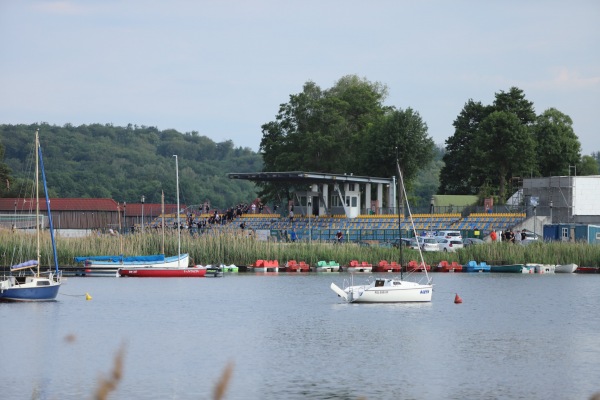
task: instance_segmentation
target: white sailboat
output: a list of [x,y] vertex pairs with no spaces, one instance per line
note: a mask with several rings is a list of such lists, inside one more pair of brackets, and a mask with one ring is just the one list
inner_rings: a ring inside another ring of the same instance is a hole
[[[179,189],[178,156],[174,155],[175,159],[176,177],[177,203],[178,250],[178,255],[171,258],[170,263],[164,262],[163,264],[143,265],[129,265],[119,268],[117,272],[117,276],[132,277],[204,277],[206,274],[206,268],[195,266],[197,265],[189,266],[189,258],[188,253],[181,255],[181,234]],[[162,208],[162,214],[164,219],[164,195],[163,193]],[[164,255],[164,229],[165,225],[163,221],[163,253]]]
[[[58,294],[62,279],[61,271],[59,271],[55,240],[48,193],[43,163],[41,148],[39,142],[39,131],[36,131],[35,140],[36,162],[35,182],[36,200],[36,226],[37,258],[11,267],[11,275],[3,278],[0,282],[0,300],[5,301],[50,301],[55,300]],[[40,166],[41,168],[48,215],[55,269],[44,275],[40,274],[40,243],[41,227],[39,205],[39,178]],[[22,275],[26,270],[30,270],[31,275]],[[12,275],[13,272],[19,272],[21,275]]]
[[[387,303],[410,302],[431,302],[433,287],[431,278],[425,268],[424,270],[425,283],[405,280],[402,275],[398,278],[379,278],[371,281],[363,285],[354,285],[353,282],[343,288],[341,288],[332,282],[330,288],[343,299],[349,303]],[[410,217],[412,228],[417,237],[416,230],[408,202],[402,175],[398,161],[397,163],[399,181],[402,191],[403,197],[406,201],[407,207]],[[419,252],[422,264],[425,265],[421,249],[419,247]]]
[[[190,258],[188,253],[181,254],[181,240],[179,190],[178,159],[174,154],[176,165],[177,203],[178,250],[178,254],[173,256],[165,256],[164,245],[165,238],[164,203],[164,192],[161,196],[161,211],[163,219],[162,228],[162,248],[160,254],[131,256],[116,255],[102,256],[82,256],[73,258],[76,263],[83,263],[87,273],[91,275],[128,276],[141,276],[145,274],[138,271],[153,271],[146,274],[158,274],[160,270],[166,270],[163,276],[188,276],[191,270],[187,270]],[[186,271],[180,273],[176,272],[186,267]],[[121,240],[121,253],[123,244]],[[201,273],[192,273],[198,275]]]

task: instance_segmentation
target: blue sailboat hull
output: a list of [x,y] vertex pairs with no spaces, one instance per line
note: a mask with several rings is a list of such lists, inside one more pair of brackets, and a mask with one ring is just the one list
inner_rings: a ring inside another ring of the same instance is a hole
[[3,290],[0,294],[0,300],[7,301],[46,301],[55,300],[59,291],[60,284],[54,284],[56,285],[37,287],[13,287]]

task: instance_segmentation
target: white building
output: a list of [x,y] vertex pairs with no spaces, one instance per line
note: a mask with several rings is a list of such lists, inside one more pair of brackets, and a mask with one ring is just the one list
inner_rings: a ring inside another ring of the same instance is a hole
[[[294,213],[314,216],[331,215],[344,215],[349,218],[355,218],[362,214],[391,214],[396,213],[396,177],[388,178],[366,177],[349,174],[328,174],[324,173],[291,171],[287,172],[233,173],[227,175],[232,179],[241,179],[266,182],[280,182],[294,188],[293,198],[287,206],[289,210],[294,205]],[[302,187],[307,190],[299,189]]]
[[592,176],[560,176],[540,178],[527,178],[523,180],[523,195],[524,203],[527,207],[527,216],[550,216],[550,223],[600,224],[600,174]]

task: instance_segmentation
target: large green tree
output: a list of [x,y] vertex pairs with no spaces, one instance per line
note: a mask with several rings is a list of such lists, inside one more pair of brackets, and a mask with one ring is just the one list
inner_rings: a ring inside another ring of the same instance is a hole
[[[342,77],[331,89],[323,90],[313,82],[306,82],[301,93],[290,95],[289,102],[281,105],[274,121],[262,124],[262,138],[260,148],[264,163],[263,170],[271,172],[300,170],[333,173],[352,173],[356,175],[369,175],[388,176],[395,175],[395,159],[399,154],[407,180],[415,175],[419,167],[431,160],[433,142],[427,136],[427,126],[413,109],[401,110],[382,105],[388,93],[385,85],[352,75]],[[261,197],[274,198],[290,195],[282,192],[283,187],[272,184],[262,184]]]
[[532,103],[526,99],[523,90],[516,87],[511,87],[508,92],[501,91],[495,94],[495,98],[493,106],[496,111],[502,111],[509,112],[515,115],[523,125],[530,125],[535,121],[536,117],[535,111]]
[[568,175],[569,171],[569,166],[577,164],[581,158],[579,141],[573,130],[571,118],[564,114],[554,108],[550,108],[537,117],[533,130],[537,141],[537,156],[539,172],[543,176],[551,176]]
[[[579,159],[579,143],[571,127],[572,123],[569,117],[554,109],[548,110],[537,118],[532,102],[526,99],[522,90],[512,86],[511,90],[496,92],[494,103],[488,107],[470,99],[454,122],[455,132],[446,142],[445,164],[440,174],[440,192],[450,194],[478,194],[482,197],[497,196],[500,202],[504,202],[508,196],[509,184],[518,177],[555,174],[568,165],[577,163]],[[560,156],[560,163],[554,160]]]
[[290,95],[289,103],[281,104],[275,120],[262,125],[263,136],[260,147],[263,158],[265,171],[309,170],[319,172],[341,173],[346,172],[357,172],[355,160],[343,156],[357,151],[359,142],[369,125],[375,121],[382,113],[382,102],[387,94],[385,86],[378,83],[372,83],[352,75],[343,77],[330,90],[323,90],[313,82],[307,82],[299,94]]
[[597,160],[593,156],[589,155],[583,156],[580,164],[577,168],[577,174],[583,176],[598,175],[600,170]]
[[478,137],[478,148],[488,150],[480,154],[485,154],[484,158],[478,160],[483,166],[483,162],[489,174],[498,185],[498,196],[504,201],[507,197],[507,180],[515,176],[523,176],[523,171],[529,171],[535,167],[535,142],[527,126],[523,125],[517,115],[508,111],[495,111],[482,121],[480,128],[481,133]]
[[[335,173],[356,172],[356,163],[347,157],[356,146],[354,142],[359,138],[369,124],[381,114],[381,104],[386,95],[386,88],[378,83],[374,84],[354,76],[347,76],[339,80],[333,88],[325,91],[313,82],[306,82],[301,93],[290,95],[289,102],[280,105],[276,119],[262,125],[262,137],[260,148],[263,158],[263,170],[268,172],[301,170]],[[284,201],[290,197],[288,185],[282,185],[259,183],[262,188],[260,196],[264,198]]]
[[428,135],[427,126],[418,113],[410,108],[403,110],[398,110],[391,108],[386,111],[386,114],[373,124],[363,138],[363,142],[360,151],[356,153],[361,163],[361,173],[372,176],[389,176],[396,175],[396,160],[398,159],[405,180],[410,181],[416,176],[418,172],[432,161],[434,148],[434,142]]
[[477,137],[481,133],[479,127],[482,121],[492,112],[492,108],[470,99],[465,105],[460,113],[453,123],[455,129],[454,134],[446,140],[446,151],[443,157],[444,165],[440,172],[440,193],[447,194],[478,194],[487,174],[486,166],[472,160],[485,158],[481,153],[487,151],[478,147]]

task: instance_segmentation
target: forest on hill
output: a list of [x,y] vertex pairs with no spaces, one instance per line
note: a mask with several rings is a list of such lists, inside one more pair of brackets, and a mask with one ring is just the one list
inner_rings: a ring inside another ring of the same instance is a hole
[[[235,147],[231,140],[218,143],[195,132],[184,134],[174,130],[159,130],[153,127],[131,125],[119,127],[108,124],[73,125],[57,126],[42,123],[27,125],[0,125],[0,163],[7,181],[0,189],[0,197],[20,197],[31,179],[35,130],[39,130],[50,197],[71,198],[111,198],[118,202],[138,203],[143,195],[146,203],[160,203],[163,190],[166,203],[176,203],[176,181],[175,154],[178,160],[179,168],[180,202],[189,205],[200,204],[208,200],[213,207],[226,208],[239,203],[252,201],[256,197],[257,189],[253,182],[229,179],[226,174],[232,172],[255,172],[263,170],[262,156],[248,148]],[[2,160],[2,147],[5,155]]]

